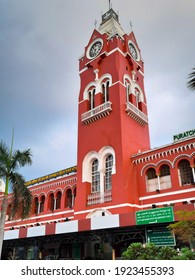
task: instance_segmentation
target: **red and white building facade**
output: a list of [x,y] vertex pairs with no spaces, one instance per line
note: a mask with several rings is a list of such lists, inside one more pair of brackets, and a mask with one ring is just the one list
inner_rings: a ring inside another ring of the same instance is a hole
[[[4,255],[13,254],[20,259],[50,259],[62,259],[67,258],[78,259],[101,258],[106,259],[119,258],[123,249],[133,242],[148,242],[145,233],[149,224],[138,225],[136,219],[136,212],[145,210],[171,207],[173,211],[173,222],[178,219],[175,213],[179,210],[194,210],[195,204],[195,129],[174,136],[173,142],[162,147],[151,149],[150,142],[146,95],[144,87],[144,65],[139,47],[133,32],[126,34],[119,23],[118,14],[111,8],[107,13],[102,15],[102,21],[99,28],[94,30],[82,56],[79,60],[79,71],[81,84],[78,102],[78,144],[77,165],[30,181],[26,183],[32,192],[33,198],[32,212],[29,218],[24,220],[10,217],[11,203],[8,207],[4,241]],[[156,222],[155,226],[167,227],[167,225]]]

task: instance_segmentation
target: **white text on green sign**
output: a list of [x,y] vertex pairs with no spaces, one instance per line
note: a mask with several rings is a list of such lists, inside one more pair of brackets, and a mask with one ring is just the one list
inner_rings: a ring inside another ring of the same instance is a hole
[[164,208],[158,208],[146,210],[136,212],[136,224],[139,225],[157,223],[161,223],[170,222],[174,221],[173,207],[166,207]]

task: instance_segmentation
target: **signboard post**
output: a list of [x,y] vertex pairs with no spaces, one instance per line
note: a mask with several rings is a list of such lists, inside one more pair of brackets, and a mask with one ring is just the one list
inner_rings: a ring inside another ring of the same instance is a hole
[[136,224],[139,225],[144,225],[156,223],[162,223],[173,222],[174,220],[174,218],[173,207],[166,207],[162,208],[156,208],[147,210],[137,211],[136,214]]

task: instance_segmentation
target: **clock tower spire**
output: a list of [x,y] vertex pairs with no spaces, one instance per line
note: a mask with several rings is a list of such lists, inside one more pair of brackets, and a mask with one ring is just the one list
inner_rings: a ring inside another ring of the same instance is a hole
[[[77,170],[78,168],[77,180],[78,190],[75,208],[76,213],[84,218],[93,210],[97,208],[109,209],[110,213],[133,211],[130,206],[138,202],[138,190],[134,187],[136,178],[130,158],[132,154],[145,150],[150,148],[147,107],[144,85],[144,64],[141,56],[141,52],[137,43],[134,33],[126,34],[120,24],[118,14],[111,8],[109,0],[109,10],[102,15],[102,20],[98,29],[94,30],[85,49],[83,56],[79,59],[80,87],[80,91],[78,105],[78,157]],[[81,215],[80,210],[84,210]]]

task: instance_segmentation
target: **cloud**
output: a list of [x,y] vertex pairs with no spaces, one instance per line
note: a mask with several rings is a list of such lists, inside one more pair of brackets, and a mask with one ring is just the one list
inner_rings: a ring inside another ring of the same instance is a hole
[[[75,0],[69,1],[59,0],[55,1],[51,0],[19,1],[8,0],[1,1],[0,20],[0,114],[0,138],[9,144],[11,140],[12,127],[15,126],[15,148],[22,149],[31,148],[33,152],[33,166],[21,170],[27,179],[36,178],[56,171],[77,164],[77,106],[80,83],[78,63],[78,59],[83,53],[95,26],[94,25],[96,19],[101,23],[101,11],[105,12],[108,8],[108,2],[101,0]],[[138,41],[145,64],[145,89],[147,97],[150,125],[151,143],[152,147],[166,144],[172,142],[172,135],[195,127],[194,106],[195,95],[187,90],[186,85],[187,76],[194,64],[195,36],[195,25],[194,16],[195,4],[194,0],[178,1],[176,6],[174,1],[164,0],[133,1],[125,0],[113,0],[112,5],[115,11],[119,11],[119,20],[124,30],[128,33],[130,29],[130,19],[133,24],[133,30]]]

